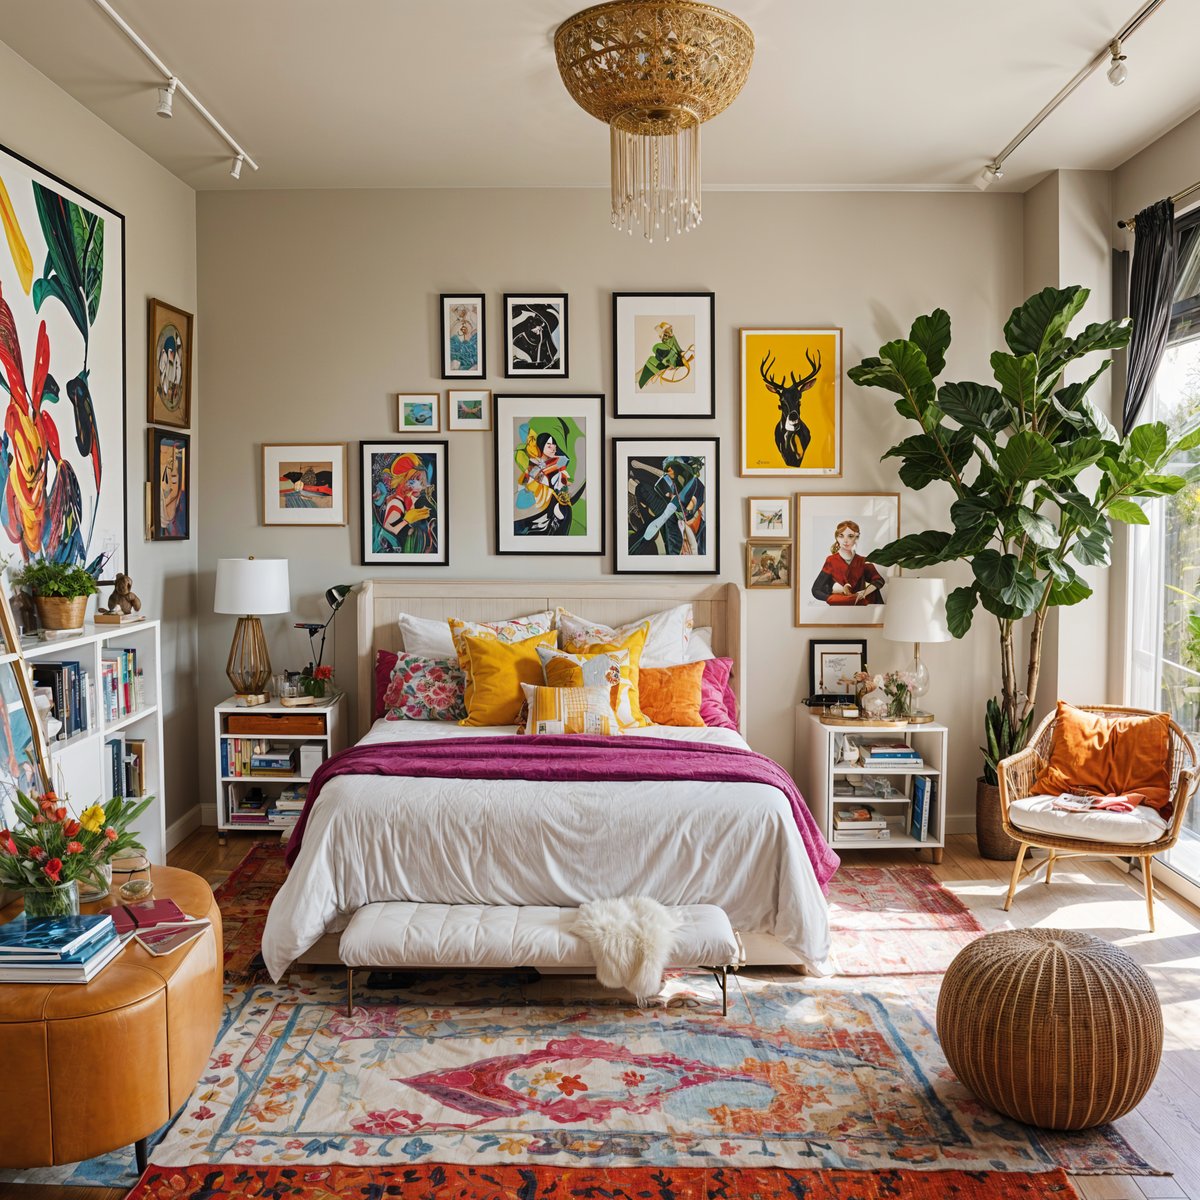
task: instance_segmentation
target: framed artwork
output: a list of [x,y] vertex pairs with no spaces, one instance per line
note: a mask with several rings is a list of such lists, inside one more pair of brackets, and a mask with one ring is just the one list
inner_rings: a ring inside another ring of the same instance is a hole
[[149,302],[148,345],[147,422],[185,430],[190,429],[193,315],[152,297]]
[[748,534],[750,538],[766,537],[791,538],[791,497],[772,497],[770,498],[752,498],[748,500],[749,513]]
[[347,522],[347,448],[345,443],[323,444],[286,443],[282,444],[262,444],[263,481],[263,525],[318,526],[344,526]]
[[791,539],[752,539],[745,542],[746,572],[746,589],[785,589],[791,587],[793,568]]
[[440,393],[397,394],[398,421],[399,432],[440,432]]
[[485,329],[485,299],[483,294],[440,294],[441,358],[441,375],[442,379],[484,378],[486,374]]
[[448,390],[448,427],[450,431],[491,431],[491,399],[492,393],[488,390]]
[[615,573],[719,573],[719,439],[713,438],[613,439],[613,466]]
[[[12,553],[17,565],[37,556],[84,565],[109,582],[126,569],[125,323],[125,244],[123,215],[15,154],[0,147],[0,210],[5,237],[0,255],[0,375],[4,426],[9,429],[7,482],[2,486],[6,518],[1,524],[0,549]],[[15,484],[21,478],[38,480],[28,492]],[[58,387],[53,392],[47,384],[51,374]]]
[[714,292],[687,293],[613,293],[614,416],[618,418],[715,418],[714,322],[715,316]]
[[150,427],[148,434],[148,466],[150,507],[149,534],[151,540],[188,540],[190,536],[190,434]]
[[897,493],[801,495],[797,495],[796,522],[796,626],[882,626],[884,606],[887,602],[887,581],[897,573],[896,567],[877,568],[870,560],[871,551],[899,537],[900,499]]
[[867,639],[843,639],[836,641],[813,639],[809,643],[809,698],[826,697],[853,699],[855,692],[853,674],[866,670]]
[[568,297],[566,293],[506,294],[504,298],[505,320],[505,377],[510,378],[567,378],[569,373],[568,354]]
[[448,565],[448,458],[446,441],[413,441],[365,442],[361,443],[361,495],[362,563],[398,566]]
[[496,395],[494,405],[494,431],[496,498],[496,553],[503,554],[601,555],[605,552],[603,456],[604,436],[604,397],[598,394],[549,396]]
[[798,477],[839,477],[842,473],[842,330],[835,328],[821,329],[741,329],[741,377],[742,476],[783,475]]

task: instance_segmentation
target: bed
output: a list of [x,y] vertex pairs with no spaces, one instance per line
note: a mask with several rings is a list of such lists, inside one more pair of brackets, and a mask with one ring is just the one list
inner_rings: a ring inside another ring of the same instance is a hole
[[[683,773],[647,782],[593,778],[582,781],[347,775],[328,780],[309,813],[303,844],[287,881],[272,904],[263,940],[264,960],[276,979],[294,962],[337,962],[336,936],[359,907],[379,900],[411,900],[425,903],[572,906],[604,896],[644,894],[668,904],[716,904],[725,910],[741,935],[748,961],[827,971],[829,936],[826,904],[789,802],[778,788],[752,781],[705,782]],[[362,755],[383,744],[402,746],[396,753],[433,753],[436,745],[452,741],[486,754],[490,737],[502,752],[513,726],[466,729],[447,723],[372,720],[375,651],[402,649],[398,615],[492,621],[560,606],[615,627],[677,603],[692,603],[697,626],[711,626],[714,654],[734,659],[731,686],[744,698],[740,591],[734,584],[653,584],[612,579],[559,586],[549,592],[514,583],[470,582],[423,584],[391,580],[366,582],[359,596],[357,717]],[[671,754],[672,745],[703,758],[703,748],[746,749],[739,731],[653,727],[623,735],[621,752],[629,763],[637,738],[648,738],[643,754]]]

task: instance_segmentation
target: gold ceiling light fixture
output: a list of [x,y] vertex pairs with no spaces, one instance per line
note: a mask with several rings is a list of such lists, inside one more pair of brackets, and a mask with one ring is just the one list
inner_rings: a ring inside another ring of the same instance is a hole
[[754,36],[746,23],[718,7],[689,0],[611,0],[584,10],[567,19],[554,34],[559,73],[570,95],[585,111],[610,126],[612,224],[631,233],[638,224],[649,242],[659,233],[667,237],[693,229],[701,220],[700,125],[725,110],[743,88],[754,55]]

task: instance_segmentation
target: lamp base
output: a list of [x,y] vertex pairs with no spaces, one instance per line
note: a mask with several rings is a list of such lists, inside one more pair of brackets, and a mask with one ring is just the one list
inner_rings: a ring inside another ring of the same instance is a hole
[[268,703],[271,700],[269,694],[263,693],[252,693],[248,694],[236,694],[234,698],[236,702],[239,706],[256,706]]

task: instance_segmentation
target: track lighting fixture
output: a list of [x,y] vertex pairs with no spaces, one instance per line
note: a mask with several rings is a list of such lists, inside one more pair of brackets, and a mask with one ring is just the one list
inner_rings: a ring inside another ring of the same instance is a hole
[[1002,163],[998,162],[993,162],[984,167],[975,181],[975,186],[981,190],[985,190],[997,180],[1003,178],[1004,173]]
[[230,172],[231,177],[236,180],[240,179],[242,166],[245,156],[239,153],[234,160]]
[[168,119],[173,117],[173,98],[179,82],[172,76],[166,86],[158,88],[158,101],[156,112],[158,116]]
[[1126,63],[1127,56],[1122,52],[1122,45],[1119,38],[1114,38],[1109,47],[1111,61],[1106,73],[1108,80],[1114,87],[1118,87],[1126,81],[1128,74],[1128,69]]

